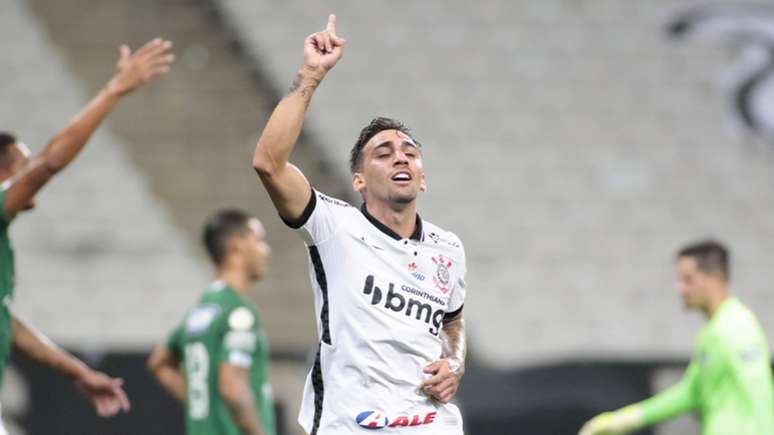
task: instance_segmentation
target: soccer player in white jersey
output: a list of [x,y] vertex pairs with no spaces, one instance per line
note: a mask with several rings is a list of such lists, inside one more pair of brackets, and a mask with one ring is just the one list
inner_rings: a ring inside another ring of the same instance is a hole
[[390,434],[462,435],[462,422],[458,408],[449,402],[455,395],[463,373],[466,347],[462,309],[465,292],[465,252],[457,236],[421,219],[416,211],[418,192],[426,190],[420,145],[399,121],[378,117],[362,131],[351,155],[352,184],[365,201],[360,209],[314,190],[300,170],[288,161],[301,130],[305,113],[316,88],[341,57],[345,41],[335,33],[335,16],[331,15],[326,30],[307,36],[304,45],[304,60],[288,95],[277,105],[255,148],[253,164],[282,219],[298,232],[308,246],[320,345],[306,384],[299,421],[309,435],[370,434],[374,429]]

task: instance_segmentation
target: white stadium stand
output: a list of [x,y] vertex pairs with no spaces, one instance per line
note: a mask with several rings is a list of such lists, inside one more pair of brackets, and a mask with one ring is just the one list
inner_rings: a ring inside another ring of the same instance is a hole
[[469,289],[466,307],[471,344],[477,358],[500,368],[571,359],[688,357],[700,321],[696,315],[685,315],[673,285],[672,256],[681,244],[709,235],[729,242],[733,252],[734,291],[760,314],[769,336],[774,336],[774,322],[762,315],[774,310],[770,248],[774,242],[774,150],[757,146],[744,133],[734,130],[726,119],[718,78],[732,58],[721,46],[669,39],[665,30],[671,17],[693,1],[622,2],[610,0],[586,2],[546,1],[424,2],[289,1],[221,0],[217,2],[248,45],[254,61],[268,72],[277,89],[285,89],[301,62],[301,39],[324,26],[328,12],[337,12],[339,34],[349,40],[343,59],[324,82],[312,103],[307,124],[345,177],[347,153],[360,128],[377,114],[404,119],[423,143],[430,192],[421,199],[420,212],[431,221],[459,233],[468,251]]

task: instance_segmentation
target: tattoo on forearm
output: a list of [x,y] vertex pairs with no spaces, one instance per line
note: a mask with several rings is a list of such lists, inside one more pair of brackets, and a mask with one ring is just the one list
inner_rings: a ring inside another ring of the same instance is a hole
[[442,357],[456,360],[461,364],[458,370],[459,374],[464,373],[464,364],[466,353],[466,344],[464,319],[458,319],[445,324],[442,329],[441,340],[442,338]]
[[[289,95],[299,91],[300,96],[304,98],[310,97],[311,95],[319,84],[319,81],[313,78],[305,76],[302,72],[298,72],[296,75],[289,89]],[[307,83],[303,83],[306,79]]]
[[289,92],[290,93],[292,93],[296,91],[299,87],[303,79],[303,75],[299,72],[295,77],[290,87]]
[[300,91],[302,97],[306,98],[307,97],[311,95],[314,90],[315,90],[316,86],[310,85],[306,86]]

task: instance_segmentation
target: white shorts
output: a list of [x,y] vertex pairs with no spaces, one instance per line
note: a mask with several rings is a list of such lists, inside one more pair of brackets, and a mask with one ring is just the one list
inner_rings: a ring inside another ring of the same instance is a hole
[[464,435],[463,430],[462,417],[458,408],[452,404],[439,408],[436,424],[429,426],[403,427],[393,427],[371,428],[359,427],[356,425],[349,425],[335,424],[325,427],[320,428],[316,435],[428,435]]

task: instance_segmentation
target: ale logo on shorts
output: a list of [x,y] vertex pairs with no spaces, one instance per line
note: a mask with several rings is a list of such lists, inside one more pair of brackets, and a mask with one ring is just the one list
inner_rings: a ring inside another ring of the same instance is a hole
[[382,413],[375,411],[364,411],[357,415],[356,422],[362,427],[368,429],[381,429],[387,426],[388,422],[387,417]]
[[424,414],[406,415],[400,415],[389,421],[385,414],[377,411],[364,411],[357,415],[355,420],[361,427],[372,430],[381,429],[388,427],[400,427],[419,426],[432,424],[435,420],[437,412],[435,411]]
[[449,285],[451,278],[449,270],[453,265],[452,261],[440,254],[438,257],[432,257],[432,261],[436,264],[436,272],[433,278],[435,284],[438,289],[445,294],[449,291]]

